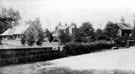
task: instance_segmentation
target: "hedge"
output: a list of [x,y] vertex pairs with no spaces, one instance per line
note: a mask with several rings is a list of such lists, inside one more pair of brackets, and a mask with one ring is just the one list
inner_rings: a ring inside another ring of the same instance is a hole
[[67,56],[68,55],[76,55],[88,53],[93,52],[105,50],[111,49],[114,45],[115,47],[115,43],[114,43],[110,41],[94,41],[96,42],[86,43],[68,43],[64,46],[63,51],[63,55]]

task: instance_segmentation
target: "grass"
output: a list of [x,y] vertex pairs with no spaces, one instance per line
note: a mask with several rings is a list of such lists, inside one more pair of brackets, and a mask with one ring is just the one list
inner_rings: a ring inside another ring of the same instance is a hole
[[73,70],[66,68],[53,68],[51,69],[47,70],[49,69],[45,70],[47,69],[42,69],[36,72],[36,74],[135,74],[135,72],[131,71],[115,70],[81,70],[83,71],[79,70],[81,71],[77,70]]

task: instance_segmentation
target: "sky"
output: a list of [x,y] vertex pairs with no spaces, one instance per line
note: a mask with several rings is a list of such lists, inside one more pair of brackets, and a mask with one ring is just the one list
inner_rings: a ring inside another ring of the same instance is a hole
[[79,26],[84,22],[89,22],[94,25],[92,26],[95,28],[104,28],[106,23],[109,21],[111,21],[115,23],[120,22],[120,19],[123,15],[125,19],[126,24],[127,23],[131,23],[129,24],[133,25],[133,21],[135,18],[135,17],[133,17],[135,14],[135,1],[133,0],[0,0],[0,8],[4,7],[8,8],[12,7],[15,10],[19,10],[21,14],[22,18],[22,21],[30,20],[34,20],[37,17],[39,17],[40,20],[43,28],[49,28],[49,30],[53,30],[55,27],[55,26],[59,24],[60,21],[63,25],[66,23],[69,25],[72,23],[76,23],[78,27]]

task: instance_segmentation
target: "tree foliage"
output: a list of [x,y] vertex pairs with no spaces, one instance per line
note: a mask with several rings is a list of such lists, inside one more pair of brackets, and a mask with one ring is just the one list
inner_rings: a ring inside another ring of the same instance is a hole
[[21,38],[21,44],[24,45],[25,45],[26,41],[26,35],[24,33]]
[[84,22],[80,28],[79,27],[79,32],[81,35],[82,36],[89,36],[93,35],[94,31],[94,29],[91,23],[87,22]]
[[1,13],[0,11],[1,15],[2,18],[8,17],[6,18],[12,18],[14,21],[13,25],[12,23],[11,26],[15,26],[18,25],[19,21],[21,18],[20,12],[17,10],[12,9],[14,8],[5,9],[7,8],[2,8]]
[[27,39],[27,43],[29,46],[33,46],[35,41],[36,41],[35,38],[35,37],[33,33],[34,32],[28,32],[27,36],[28,38]]
[[[40,20],[41,19],[37,18],[33,21],[29,20],[30,21],[26,21],[26,24],[29,24],[34,26],[34,27],[34,31],[33,31],[31,31],[33,34],[32,36],[36,37],[35,38],[35,39],[34,43],[35,41],[37,45],[42,45],[44,36],[43,29],[42,30]],[[35,30],[36,31],[38,32],[35,32],[36,33],[38,34],[34,34],[34,33]]]
[[109,37],[110,38],[114,39],[117,38],[118,34],[117,36],[118,32],[118,28],[117,25],[111,22],[108,22],[105,27],[104,31],[105,35]]
[[62,32],[61,34],[60,32],[59,38],[61,43],[65,44],[66,43],[71,41],[71,36],[70,36],[67,34]]
[[20,12],[17,10],[15,10],[11,8],[10,9],[2,8],[0,14],[0,33],[2,33],[9,28],[13,27],[14,26],[18,25],[19,20],[21,19]]
[[48,39],[50,43],[53,41],[53,37],[51,33],[48,35]]
[[88,22],[84,22],[82,25],[81,27],[80,25],[78,32],[80,33],[78,33],[80,37],[82,42],[88,42],[92,41],[93,36],[94,38],[94,33],[95,29],[93,28],[92,24]]

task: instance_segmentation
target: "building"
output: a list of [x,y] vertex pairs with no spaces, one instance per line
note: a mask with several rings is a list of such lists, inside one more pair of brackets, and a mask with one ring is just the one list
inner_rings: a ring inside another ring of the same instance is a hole
[[36,37],[38,34],[38,32],[34,26],[35,25],[25,24],[23,25],[19,25],[8,29],[4,32],[1,34],[0,35],[1,36],[3,40],[20,40],[23,33],[24,34],[25,34],[31,31],[35,34]]
[[[64,33],[70,36],[75,34],[77,29],[76,26],[76,24],[67,25],[67,23],[64,24],[66,25],[62,25],[60,22],[55,28],[54,32],[53,30],[53,34],[54,40],[55,40],[58,41],[58,36],[63,33]],[[57,40],[56,40],[56,39],[57,39]]]
[[58,24],[60,25],[57,25],[53,33],[53,34],[54,37],[58,37],[61,33],[65,33],[69,35],[73,35],[75,31],[77,28],[76,29],[76,24],[67,25],[65,22],[65,25],[61,25],[61,23]]
[[130,36],[131,35],[133,31],[133,26],[132,28],[131,24],[127,23],[125,23],[125,20],[123,16],[120,21],[122,22],[116,24],[118,28],[118,35],[123,37],[124,36]]

